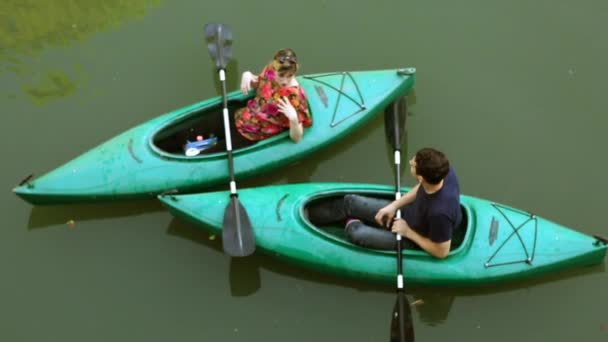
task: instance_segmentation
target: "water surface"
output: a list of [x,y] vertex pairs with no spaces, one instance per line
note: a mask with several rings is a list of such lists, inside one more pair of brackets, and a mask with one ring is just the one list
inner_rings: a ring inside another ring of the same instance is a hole
[[[414,66],[418,71],[416,89],[411,95],[407,142],[404,148],[409,154],[426,145],[445,150],[458,172],[463,192],[524,209],[589,234],[607,234],[604,205],[607,182],[605,77],[608,62],[608,3],[598,0],[493,2],[468,0],[451,3],[382,0],[361,4],[345,1],[266,2],[238,1],[207,2],[197,1],[66,1],[40,2],[4,0],[0,6],[0,97],[4,194],[0,243],[0,338],[4,341],[346,341],[387,341],[394,298],[393,287],[314,274],[261,255],[234,261],[221,252],[221,243],[192,226],[172,218],[156,201],[34,207],[14,196],[10,190],[28,174],[41,175],[126,129],[168,111],[219,94],[215,72],[203,42],[202,29],[206,22],[222,21],[234,28],[234,60],[228,71],[229,89],[236,89],[241,71],[258,71],[278,48],[290,46],[298,52],[303,73],[390,68]],[[469,341],[556,340],[604,341],[608,338],[607,297],[608,277],[603,265],[510,284],[472,289],[408,288],[409,299],[425,301],[413,309],[417,341],[440,341],[457,338]],[[338,144],[300,162],[260,177],[239,182],[239,187],[310,181],[347,181],[392,184],[392,155],[386,142],[381,118]],[[404,186],[414,181],[404,176]]]

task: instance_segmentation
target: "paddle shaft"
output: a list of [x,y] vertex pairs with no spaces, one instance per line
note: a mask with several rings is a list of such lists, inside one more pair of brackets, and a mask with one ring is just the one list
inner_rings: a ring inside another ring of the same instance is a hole
[[226,85],[226,68],[231,52],[232,33],[228,26],[221,24],[207,24],[205,27],[205,36],[209,42],[208,47],[209,53],[216,63],[217,68],[221,85],[223,110],[223,116],[227,156],[230,179],[230,200],[224,213],[224,217],[222,238],[224,251],[231,256],[243,257],[252,254],[255,250],[255,240],[251,224],[245,208],[239,201],[237,191],[234,168],[234,161],[232,149],[232,142]]
[[[397,274],[398,272],[397,286],[398,290],[403,290],[403,278],[402,255],[402,238],[400,234],[395,234],[397,242]],[[400,150],[394,150],[395,158],[395,166],[396,170],[395,181],[395,200],[399,200],[401,198],[400,179]],[[401,219],[401,211],[402,210],[398,209],[395,215],[395,219]]]
[[[227,102],[227,96],[225,70],[220,68],[218,71],[221,85],[223,108],[223,117],[226,143],[226,147],[230,179],[230,190],[231,202],[237,201],[237,190],[234,171],[234,165],[232,148],[230,124],[230,120]],[[242,236],[242,229],[241,231],[242,224],[241,219],[240,206],[236,204],[233,204],[229,206],[234,212],[235,221],[237,230],[237,236]],[[237,238],[239,249],[243,249],[243,238]],[[219,54],[222,53],[220,48]]]
[[[395,200],[401,199],[400,174],[401,169],[400,165],[401,161],[401,144],[404,132],[401,125],[405,126],[405,117],[407,113],[407,104],[405,98],[402,98],[393,103],[385,117],[386,132],[394,152],[395,176]],[[396,239],[397,263],[397,300],[398,314],[399,341],[404,342],[413,342],[413,328],[411,324],[411,311],[404,292],[403,261],[402,250],[402,238],[400,234],[395,234]],[[401,219],[401,210],[398,208],[395,214],[395,219]],[[406,315],[408,320],[409,324],[406,323]]]
[[[399,306],[398,304],[399,312],[399,328],[400,332],[399,337],[401,342],[406,342],[406,330],[404,306],[409,304],[407,304],[405,299],[404,292],[403,266],[402,247],[402,238],[400,234],[395,234],[397,242],[397,287]],[[401,198],[400,179],[400,149],[395,149],[394,154],[396,172],[395,175],[395,199],[398,200]],[[401,210],[398,209],[395,216],[396,219],[401,219]]]
[[225,129],[226,147],[230,179],[230,184],[231,196],[237,194],[235,178],[232,145],[231,137],[230,120],[228,109],[227,99],[226,82],[225,69],[219,69],[219,75],[221,86],[222,93],[223,111],[224,131]]
[[219,69],[219,76],[221,84],[223,108],[223,116],[228,163],[230,178],[230,194],[232,203],[227,210],[233,210],[233,214],[235,219],[235,222],[238,246],[238,250],[242,250],[245,248],[242,237],[243,233],[242,229],[243,223],[241,220],[241,215],[247,213],[241,213],[241,207],[238,203],[238,196],[234,171],[234,162],[233,157],[229,114],[227,102],[226,79],[224,69]]

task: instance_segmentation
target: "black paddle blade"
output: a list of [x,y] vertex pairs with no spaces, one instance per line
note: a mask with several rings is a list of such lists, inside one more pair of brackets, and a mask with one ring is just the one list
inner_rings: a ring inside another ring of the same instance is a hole
[[232,30],[227,26],[220,23],[210,23],[205,25],[204,32],[207,43],[208,50],[218,69],[225,69],[232,55]]
[[402,291],[398,291],[397,298],[392,314],[390,340],[392,342],[414,342],[414,334],[412,316],[410,305],[405,295]]
[[385,115],[384,119],[385,123],[385,133],[394,151],[395,150],[400,150],[405,130],[405,126],[407,113],[407,104],[406,97],[401,97],[389,105],[385,110]]
[[225,211],[223,225],[223,250],[229,255],[235,257],[242,257],[250,255],[255,252],[255,241],[252,226],[246,211],[236,196],[231,196],[230,202],[227,206]]

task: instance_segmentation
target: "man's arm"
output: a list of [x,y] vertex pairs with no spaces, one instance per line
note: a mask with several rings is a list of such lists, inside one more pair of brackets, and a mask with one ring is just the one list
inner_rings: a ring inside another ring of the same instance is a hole
[[413,187],[399,199],[394,201],[393,201],[395,209],[401,208],[410,203],[414,202],[417,193],[420,186],[420,183],[419,183]]
[[417,185],[410,189],[407,193],[402,196],[397,200],[395,200],[386,206],[380,209],[375,216],[375,219],[378,224],[386,227],[384,222],[391,222],[396,213],[398,209],[403,207],[408,204],[414,202],[418,190],[420,186],[420,182]]
[[442,259],[446,258],[450,251],[451,243],[451,239],[443,242],[435,242],[430,239],[426,237],[421,235],[410,227],[404,219],[400,219],[394,221],[392,228],[392,232],[399,234],[404,237],[407,238],[415,243],[428,253],[437,258]]
[[[428,253],[437,258],[442,259],[446,258],[450,251],[451,244],[451,240],[439,243],[434,242],[428,238],[425,237],[419,234],[414,230],[407,226],[406,233],[405,237],[411,240],[419,246]],[[408,224],[403,220],[398,220],[398,222],[402,222],[406,225]]]

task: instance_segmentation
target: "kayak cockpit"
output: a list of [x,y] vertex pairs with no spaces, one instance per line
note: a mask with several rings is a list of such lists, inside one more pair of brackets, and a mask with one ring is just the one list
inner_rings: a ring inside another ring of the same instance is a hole
[[[222,152],[226,151],[225,135],[223,119],[223,106],[221,100],[209,105],[198,108],[182,116],[156,132],[153,136],[151,141],[154,147],[169,155],[182,156],[192,156],[200,154],[209,154]],[[235,111],[246,106],[247,99],[232,99],[228,101],[228,107],[229,115],[233,115]],[[198,149],[198,153],[191,155],[186,153],[189,147],[194,147]],[[233,137],[233,151],[247,146],[237,146]]]
[[[345,231],[345,222],[340,216],[342,215],[336,213],[342,210],[343,202],[344,193],[339,193],[321,197],[315,198],[305,204],[303,212],[306,220],[318,231],[331,237],[347,243],[351,243],[349,240]],[[469,225],[469,215],[465,207],[461,203],[462,219],[460,224],[455,230],[452,237],[450,253],[454,253],[462,246],[466,236]],[[394,199],[394,194],[378,194],[360,193],[363,195],[389,201]],[[366,222],[371,225],[376,223]],[[334,220],[337,216],[338,220]],[[355,192],[348,192],[351,194]]]

